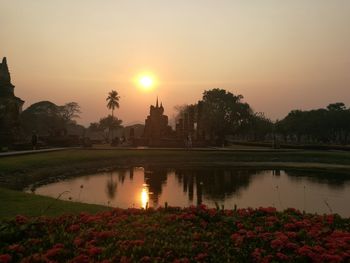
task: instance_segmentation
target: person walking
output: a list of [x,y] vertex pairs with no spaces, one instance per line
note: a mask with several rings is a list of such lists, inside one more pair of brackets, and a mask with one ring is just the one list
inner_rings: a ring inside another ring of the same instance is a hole
[[37,135],[35,131],[32,132],[32,137],[31,141],[33,149],[33,150],[37,150],[37,143],[38,139]]

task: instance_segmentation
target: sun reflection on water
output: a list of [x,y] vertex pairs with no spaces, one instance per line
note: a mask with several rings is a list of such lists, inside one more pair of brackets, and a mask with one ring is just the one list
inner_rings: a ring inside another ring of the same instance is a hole
[[143,186],[140,197],[141,197],[141,207],[145,209],[146,209],[147,205],[148,207],[149,201],[149,195],[148,186],[147,184],[143,184]]

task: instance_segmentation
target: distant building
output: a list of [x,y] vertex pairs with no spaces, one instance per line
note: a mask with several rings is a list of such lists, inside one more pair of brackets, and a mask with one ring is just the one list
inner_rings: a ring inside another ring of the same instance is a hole
[[168,138],[171,136],[172,132],[172,128],[168,124],[168,116],[164,115],[164,109],[162,104],[161,102],[160,107],[158,103],[158,99],[157,97],[156,106],[151,105],[150,108],[150,113],[145,121],[144,138],[147,139],[152,145],[152,142],[158,141],[162,139]]
[[0,64],[0,146],[8,146],[12,144],[19,139],[20,135],[20,121],[19,117],[21,112],[24,101],[14,95],[14,86],[11,82],[10,74],[7,63],[6,57],[5,56]]

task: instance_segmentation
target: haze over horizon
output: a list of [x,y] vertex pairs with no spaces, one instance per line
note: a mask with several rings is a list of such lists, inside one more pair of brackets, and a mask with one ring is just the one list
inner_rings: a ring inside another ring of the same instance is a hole
[[[14,0],[10,1],[0,0],[0,22],[2,26],[0,57],[7,57],[16,96],[25,100],[25,108],[38,101],[48,100],[60,105],[72,101],[78,102],[82,108],[81,118],[77,122],[87,125],[109,114],[105,100],[109,91],[113,89],[118,91],[121,97],[120,108],[115,113],[125,124],[144,121],[149,111],[150,104],[154,104],[158,95],[165,108],[165,112],[171,120],[176,105],[195,103],[201,98],[204,90],[215,88],[223,88],[235,94],[241,94],[255,111],[263,112],[271,119],[283,118],[291,109],[306,109],[326,107],[329,103],[343,102],[350,107],[350,1],[340,0],[280,1],[276,0],[256,1],[238,1],[182,0],[172,1],[150,0],[99,1],[95,0],[55,1],[36,0],[26,1]],[[144,91],[135,83],[135,78],[143,72],[151,72],[158,82],[154,90]]]

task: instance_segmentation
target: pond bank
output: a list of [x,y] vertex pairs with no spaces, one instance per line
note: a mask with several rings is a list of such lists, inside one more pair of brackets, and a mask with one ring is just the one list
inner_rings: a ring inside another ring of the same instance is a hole
[[290,168],[302,170],[313,170],[337,173],[350,174],[350,152],[342,152],[298,151],[259,150],[211,151],[194,150],[188,151],[184,150],[156,149],[120,149],[114,150],[73,149],[69,150],[45,153],[38,153],[31,155],[12,156],[0,158],[0,186],[16,190],[21,190],[26,187],[37,182],[46,180],[50,178],[64,178],[89,173],[107,170],[111,170],[118,167],[147,166],[155,165],[160,166],[185,167],[197,166],[250,167],[267,169],[284,168]]

